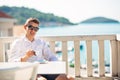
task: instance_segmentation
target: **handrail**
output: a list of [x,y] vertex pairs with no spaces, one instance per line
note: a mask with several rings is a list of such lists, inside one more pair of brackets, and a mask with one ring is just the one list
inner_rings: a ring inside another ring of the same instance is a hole
[[[62,60],[65,61],[66,61],[66,73],[68,73],[68,53],[67,55],[68,50],[66,49],[68,49],[67,42],[69,41],[73,41],[74,45],[74,49],[75,63],[75,73],[76,79],[83,77],[81,75],[80,66],[81,68],[80,59],[80,47],[81,41],[85,41],[86,45],[86,64],[87,68],[86,69],[87,73],[87,77],[92,77],[94,76],[92,70],[93,72],[92,57],[92,42],[96,40],[98,44],[98,72],[99,70],[98,76],[101,77],[106,77],[105,74],[105,66],[104,59],[105,61],[104,54],[105,56],[104,51],[104,47],[105,43],[104,45],[105,40],[108,40],[110,43],[110,75],[111,77],[115,77],[119,76],[120,78],[120,71],[119,66],[120,68],[119,58],[118,58],[120,54],[119,55],[120,51],[120,42],[118,41],[118,37],[115,35],[83,35],[79,36],[41,36],[40,38],[48,42],[49,42],[50,47],[53,52],[55,52],[55,46],[56,48],[55,43],[56,41],[60,41],[62,44]],[[4,43],[10,43],[16,38],[10,37],[6,37],[8,38],[0,38],[0,61],[5,61],[5,57],[4,53],[5,53]]]

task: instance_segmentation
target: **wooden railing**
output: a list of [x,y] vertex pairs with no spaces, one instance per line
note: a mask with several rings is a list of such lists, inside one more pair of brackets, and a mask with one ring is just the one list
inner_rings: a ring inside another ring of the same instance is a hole
[[[56,41],[60,41],[62,44],[62,60],[65,61],[66,61],[66,71],[68,74],[68,52],[67,48],[68,50],[67,42],[69,41],[73,41],[74,45],[74,50],[75,66],[75,79],[78,80],[113,80],[115,78],[120,78],[120,58],[119,60],[120,52],[120,48],[119,35],[83,35],[85,36],[81,35],[83,36],[49,36],[41,37],[41,39],[46,40],[48,42],[49,42],[50,47],[53,52],[55,52],[55,46],[56,48],[55,43]],[[85,41],[86,45],[86,77],[83,77],[81,74],[81,70],[80,68],[82,64],[81,65],[80,56],[80,47],[81,41]],[[93,52],[91,51],[95,49],[92,49],[93,43],[91,42],[96,41],[97,41],[98,45],[98,75],[96,78],[93,73],[92,57],[93,53]],[[105,46],[105,40],[108,40],[110,44],[110,53],[107,55],[110,56],[110,72],[109,74],[111,75],[107,76],[105,74],[105,58],[104,54],[105,50],[104,44]],[[8,49],[6,49],[4,44],[6,43],[10,43],[16,38],[12,38],[6,37],[8,38],[0,38],[0,61],[5,61],[5,51]]]

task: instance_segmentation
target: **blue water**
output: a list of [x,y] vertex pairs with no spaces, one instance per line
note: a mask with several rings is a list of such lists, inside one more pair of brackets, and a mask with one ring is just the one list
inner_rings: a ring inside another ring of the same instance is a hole
[[38,33],[39,36],[57,36],[72,35],[92,35],[96,34],[94,35],[105,34],[116,34],[120,33],[120,24],[79,24],[81,25],[67,26],[52,27],[54,28],[50,27],[46,28],[40,28],[39,32]]
[[[120,24],[78,24],[80,25],[68,26],[60,26],[52,27],[48,27],[42,28],[42,26],[37,34],[39,36],[67,36],[71,35],[69,36],[73,35],[71,36],[76,35],[100,35],[115,34],[120,34]],[[82,64],[86,63],[86,52],[85,41],[81,41],[80,43],[82,44],[79,44],[83,46],[82,50],[80,50],[80,53],[81,63],[84,63]],[[98,48],[95,47],[98,46],[97,41],[93,41],[92,44],[93,44],[92,49],[93,54],[92,56],[94,61],[97,61],[98,59]],[[109,41],[106,40],[105,43],[105,62],[108,63],[110,62],[110,57],[107,55],[111,55],[108,53],[110,53],[109,48],[109,43],[110,45]],[[68,52],[69,58],[70,60],[74,58],[73,54],[74,52],[75,51],[70,51]],[[73,46],[73,42],[69,42],[68,44],[69,46]],[[62,53],[59,53],[60,55],[57,56],[60,57],[61,54]]]

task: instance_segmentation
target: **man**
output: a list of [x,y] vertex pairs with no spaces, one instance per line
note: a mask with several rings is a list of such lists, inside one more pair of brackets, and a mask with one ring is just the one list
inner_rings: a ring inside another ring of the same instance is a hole
[[39,21],[37,19],[33,18],[29,18],[26,22],[24,26],[24,28],[26,32],[25,36],[15,41],[14,42],[11,49],[11,55],[9,61],[15,61],[15,62],[19,61],[24,62],[28,61],[30,62],[39,61],[43,59],[45,59],[49,61],[53,61],[57,60],[56,56],[53,54],[52,53],[50,49],[49,48],[46,43],[38,38],[35,38],[36,33],[39,29]]
[[[50,48],[47,46],[46,41],[45,43],[42,39],[41,41],[40,39],[35,37],[36,33],[39,29],[39,25],[40,23],[38,19],[34,18],[29,18],[24,25],[24,30],[25,28],[26,34],[25,33],[24,37],[21,38],[14,41],[12,45],[11,50],[10,49],[11,54],[9,58],[9,61],[12,62],[26,62],[26,61],[28,62],[41,61],[45,59],[46,60],[50,61],[54,61],[58,60],[55,55],[51,52]],[[62,75],[60,75],[57,79],[61,79],[64,80],[65,78],[67,79],[65,75],[60,76]],[[53,78],[53,77],[46,75],[48,76],[44,76],[47,78]],[[52,79],[47,79],[50,80],[54,80]],[[55,78],[58,76],[54,76]],[[44,78],[42,79],[44,80]]]

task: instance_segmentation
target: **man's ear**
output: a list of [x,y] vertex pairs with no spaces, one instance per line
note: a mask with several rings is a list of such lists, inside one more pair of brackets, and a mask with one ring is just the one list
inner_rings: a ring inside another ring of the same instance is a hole
[[25,25],[23,26],[26,31],[27,26],[28,25]]

